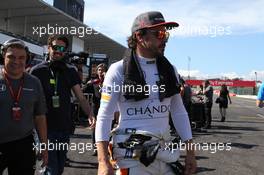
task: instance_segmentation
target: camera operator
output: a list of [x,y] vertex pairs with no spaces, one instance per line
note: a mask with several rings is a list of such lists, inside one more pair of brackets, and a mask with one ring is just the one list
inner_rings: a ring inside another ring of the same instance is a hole
[[[48,47],[49,61],[38,65],[32,68],[31,73],[39,78],[42,84],[45,94],[48,109],[47,114],[48,132],[48,136],[49,142],[54,144],[61,145],[65,145],[69,144],[69,136],[71,132],[72,127],[71,114],[71,100],[70,102],[71,90],[72,90],[79,101],[82,108],[86,114],[89,118],[90,127],[93,128],[95,125],[95,119],[92,114],[89,104],[83,94],[80,86],[81,82],[77,72],[76,73],[75,67],[65,62],[68,58],[65,55],[69,43],[67,38],[63,36],[50,36],[48,39]],[[58,175],[62,174],[64,169],[66,157],[67,150],[63,147],[59,146],[59,148],[55,150],[49,150],[49,161],[47,171],[53,175]]]
[[89,54],[85,52],[73,53],[73,52],[68,54],[68,58],[67,61],[71,64],[75,66],[76,66],[78,73],[79,76],[82,81],[83,81],[83,66],[86,66],[87,64],[87,59],[89,56]]

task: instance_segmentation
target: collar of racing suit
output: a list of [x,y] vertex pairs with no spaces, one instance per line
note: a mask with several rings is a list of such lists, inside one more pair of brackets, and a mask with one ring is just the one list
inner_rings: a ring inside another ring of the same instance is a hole
[[[172,96],[180,91],[180,86],[176,77],[174,69],[170,62],[168,61],[166,57],[162,56],[156,58],[156,63],[159,75],[159,77],[160,81],[156,83],[160,88],[161,84],[165,90],[161,91],[159,87],[159,98],[161,102],[164,98],[172,97],[170,96]],[[143,87],[147,84],[146,83],[143,72],[134,50],[129,49],[125,54],[123,61],[124,67],[123,65],[124,71],[124,81],[123,83],[124,87],[129,87],[134,86],[134,90],[139,85]],[[135,91],[131,93],[128,89],[123,92],[123,96],[127,99],[133,99],[136,101],[142,100],[149,97],[145,91],[143,91],[147,89],[143,88],[144,90],[140,92]]]

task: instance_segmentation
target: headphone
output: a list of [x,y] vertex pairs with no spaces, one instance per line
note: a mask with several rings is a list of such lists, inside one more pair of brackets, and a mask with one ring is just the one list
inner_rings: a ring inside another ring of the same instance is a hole
[[24,48],[26,52],[27,59],[26,61],[26,65],[28,65],[30,63],[31,59],[30,52],[28,48],[23,41],[22,41],[18,39],[12,39],[5,41],[2,45],[1,43],[0,52],[0,64],[4,64],[4,54],[8,48],[9,47],[13,45],[19,45],[23,47],[21,48]]

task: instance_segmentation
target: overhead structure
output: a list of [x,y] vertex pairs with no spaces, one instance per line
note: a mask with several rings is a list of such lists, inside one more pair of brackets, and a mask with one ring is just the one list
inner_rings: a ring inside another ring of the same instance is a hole
[[[7,1],[1,0],[0,13],[0,31],[6,32],[20,37],[29,42],[40,45],[46,45],[47,43],[48,34],[60,30],[60,34],[67,34],[68,37],[72,44],[70,47],[73,51],[87,51],[92,54],[95,53],[102,54],[106,54],[109,59],[110,63],[118,60],[122,58],[125,51],[126,47],[118,43],[112,39],[106,36],[98,31],[96,31],[87,25],[69,15],[58,9],[52,6],[41,0],[28,0],[24,1],[18,0],[9,0]],[[82,33],[84,29],[85,34]]]

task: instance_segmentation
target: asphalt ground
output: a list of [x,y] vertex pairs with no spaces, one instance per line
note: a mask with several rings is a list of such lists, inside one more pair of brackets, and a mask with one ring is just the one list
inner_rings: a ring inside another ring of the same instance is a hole
[[[259,109],[255,107],[255,100],[235,97],[232,97],[232,103],[227,110],[226,122],[220,122],[220,115],[217,103],[213,105],[212,113],[213,119],[212,124],[212,128],[201,132],[193,131],[194,141],[198,145],[196,150],[198,168],[197,169],[197,174],[202,175],[263,175],[264,173],[264,168],[263,164],[264,160],[264,109]],[[96,156],[92,156],[93,152],[91,148],[91,131],[84,127],[78,126],[75,131],[75,133],[71,138],[71,143],[74,143],[73,147],[68,153],[69,165],[65,167],[64,175],[96,175],[98,165]],[[182,151],[181,161],[183,164],[185,151]],[[86,144],[86,152],[83,148],[83,144]]]
[[[234,175],[260,175],[264,174],[264,168],[263,164],[264,160],[264,109],[255,108],[255,100],[235,97],[232,97],[232,103],[227,110],[226,122],[220,122],[220,115],[218,105],[214,103],[212,111],[213,120],[211,129],[205,130],[208,132],[193,132],[194,142],[200,144],[200,150],[197,145],[197,164],[198,162],[197,174],[204,175],[222,175],[227,174]],[[70,163],[70,167],[66,167],[64,174],[69,175],[75,174],[82,175],[92,175],[96,174],[97,168],[97,161],[96,157],[92,156],[93,151],[88,151],[83,154],[80,154],[75,151],[70,151],[68,155],[71,161]],[[71,139],[71,141],[78,142],[91,142],[89,132],[89,130],[82,128],[77,128],[75,137]],[[183,162],[184,158],[184,151],[182,151],[181,161]]]
[[[207,130],[207,132],[194,132],[194,141],[197,143],[211,143],[211,145],[218,144],[216,153],[213,149],[203,150],[197,151],[197,161],[198,165],[197,174],[206,175],[204,174],[213,175],[221,175],[225,174],[236,175],[259,175],[264,174],[264,166],[263,168],[264,156],[264,109],[255,108],[255,100],[232,97],[232,103],[227,110],[227,115],[226,122],[220,122],[220,115],[218,105],[214,104],[212,112],[213,120],[212,125],[212,129]],[[222,143],[227,144],[228,142],[231,147],[231,150],[222,149]]]

